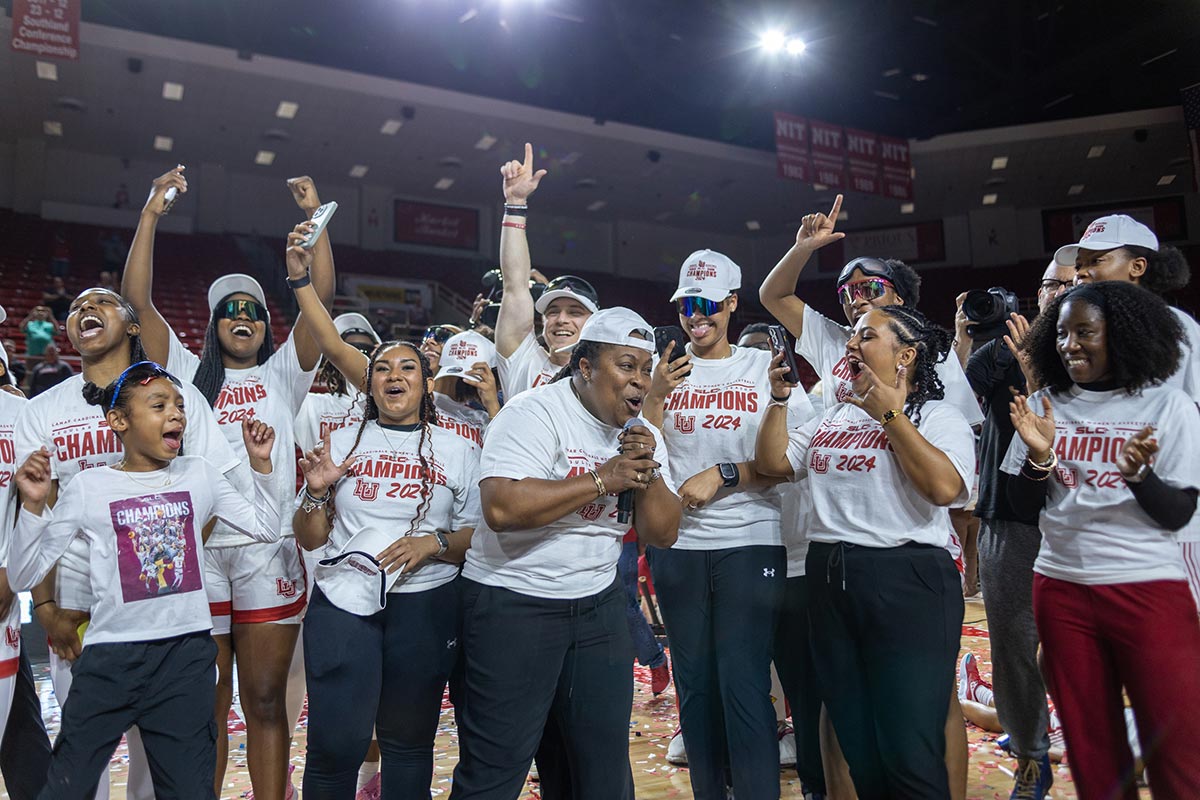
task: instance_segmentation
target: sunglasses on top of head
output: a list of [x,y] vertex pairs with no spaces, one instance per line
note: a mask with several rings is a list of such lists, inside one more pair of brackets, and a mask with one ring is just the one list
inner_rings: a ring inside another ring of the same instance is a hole
[[838,287],[837,296],[843,305],[849,305],[864,300],[868,302],[883,296],[889,288],[894,288],[891,282],[883,278],[871,278],[850,283],[846,283]]
[[583,295],[594,301],[597,299],[597,293],[593,286],[585,280],[574,276],[561,276],[550,281],[544,288],[543,293],[556,290],[568,290],[576,294]]
[[437,326],[432,326],[426,329],[422,337],[422,341],[431,339],[440,344],[444,344],[450,338],[459,332],[450,327],[445,325],[439,325]]
[[700,316],[711,316],[717,314],[724,308],[726,300],[716,301],[697,296],[681,298],[675,301],[679,314],[685,317]]
[[267,317],[266,309],[256,301],[244,299],[225,300],[218,308],[218,318],[229,319],[235,319],[243,313],[252,321],[265,321]]

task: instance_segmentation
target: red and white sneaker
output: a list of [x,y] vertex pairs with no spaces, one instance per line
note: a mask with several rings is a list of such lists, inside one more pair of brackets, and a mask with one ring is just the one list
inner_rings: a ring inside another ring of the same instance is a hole
[[665,691],[670,685],[671,676],[667,662],[664,662],[660,667],[650,667],[652,695],[657,696]]
[[985,705],[991,705],[993,694],[991,685],[980,676],[977,660],[973,653],[968,652],[961,659],[959,669],[959,678],[958,695],[961,700],[967,700]]
[[785,721],[780,721],[778,728],[779,752],[779,761],[781,767],[795,768],[797,761],[795,735],[793,727]]
[[688,760],[681,728],[677,728],[673,735],[668,747],[666,758],[667,762],[676,766],[687,766]]

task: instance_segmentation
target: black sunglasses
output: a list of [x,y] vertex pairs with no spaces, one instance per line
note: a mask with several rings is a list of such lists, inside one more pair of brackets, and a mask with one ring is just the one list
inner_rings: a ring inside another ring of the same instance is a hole
[[422,337],[422,341],[431,339],[440,344],[444,344],[450,338],[460,332],[449,326],[445,325],[431,326],[426,329]]
[[252,321],[264,321],[268,318],[266,309],[256,301],[244,299],[227,300],[217,308],[217,319],[235,319],[243,313]]
[[566,290],[586,297],[594,303],[598,303],[598,294],[590,283],[578,277],[568,275],[555,278],[545,285],[543,293],[558,290]]

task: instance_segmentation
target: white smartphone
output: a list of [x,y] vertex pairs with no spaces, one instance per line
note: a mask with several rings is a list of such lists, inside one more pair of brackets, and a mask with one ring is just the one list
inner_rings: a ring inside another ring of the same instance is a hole
[[[171,210],[178,196],[178,189],[173,186],[168,188],[164,195],[164,205],[162,213],[165,215]],[[148,197],[147,202],[153,197],[154,189],[152,188]]]
[[311,249],[315,244],[333,216],[336,211],[338,206],[336,201],[331,201],[318,207],[314,212],[310,221],[317,227],[310,233],[301,246],[307,249]]

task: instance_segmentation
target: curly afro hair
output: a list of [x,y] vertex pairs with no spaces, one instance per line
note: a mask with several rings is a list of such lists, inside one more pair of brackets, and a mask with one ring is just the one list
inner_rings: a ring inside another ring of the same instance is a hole
[[945,360],[951,348],[953,337],[949,331],[933,323],[916,309],[906,305],[893,305],[874,309],[889,317],[889,327],[900,341],[915,348],[917,352],[916,359],[910,371],[914,379],[914,386],[907,396],[904,412],[912,419],[914,424],[919,424],[923,405],[927,400],[944,400],[945,388],[936,371],[936,366]]
[[1190,281],[1190,266],[1181,252],[1174,247],[1164,246],[1157,251],[1141,246],[1127,245],[1121,248],[1134,258],[1144,258],[1147,263],[1147,267],[1138,284],[1159,296],[1184,288]]
[[920,288],[922,280],[918,273],[909,265],[897,259],[884,259],[885,263],[891,268],[893,275],[892,281],[897,296],[903,300],[905,306],[912,308],[918,305],[920,297]]
[[1070,302],[1083,302],[1097,308],[1105,319],[1107,354],[1111,378],[1133,395],[1146,386],[1162,383],[1177,371],[1182,357],[1181,343],[1186,335],[1182,325],[1168,305],[1157,295],[1137,285],[1123,281],[1106,281],[1076,286],[1053,301],[1034,321],[1021,349],[1030,355],[1032,369],[1038,383],[1056,393],[1062,393],[1074,386],[1058,349],[1057,332],[1058,322],[1064,306]]

